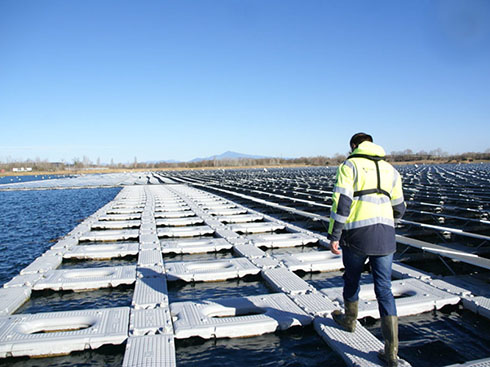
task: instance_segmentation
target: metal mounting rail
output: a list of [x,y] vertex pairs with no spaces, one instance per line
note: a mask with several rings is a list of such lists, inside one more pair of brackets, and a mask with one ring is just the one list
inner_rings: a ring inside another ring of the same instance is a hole
[[436,213],[420,210],[409,209],[407,208],[406,212],[429,215],[435,217],[445,218],[450,219],[454,219],[469,222],[484,224],[489,224],[490,226],[490,221],[488,220],[472,218],[467,218],[451,215],[439,213]]
[[442,209],[456,210],[460,210],[473,212],[481,214],[483,213],[487,213],[488,212],[482,209],[467,208],[463,208],[451,205],[446,205],[433,203],[429,203],[420,201],[421,202],[413,202],[421,205],[438,207]]
[[314,220],[322,221],[328,221],[330,218],[316,214],[311,213],[293,208],[279,204],[270,202],[265,200],[253,197],[245,194],[241,194],[233,191],[211,187],[207,185],[198,183],[194,183],[195,185],[213,189],[222,192],[227,193],[239,197],[272,207],[303,216],[308,217]]
[[[298,214],[317,220],[329,221],[329,218],[327,217],[288,207],[280,204],[272,203],[266,200],[260,199],[244,194],[242,194],[208,185],[195,182],[194,184],[230,194],[270,206],[275,207],[279,209]],[[416,222],[401,219],[401,223],[424,227],[440,231],[445,231],[468,237],[479,239],[486,241],[490,241],[490,236],[481,235],[476,233],[466,232],[459,229],[447,227],[439,226]],[[294,201],[305,203],[309,205],[327,208],[331,208],[331,205],[321,204],[315,202],[302,199],[296,199],[281,195],[263,192],[256,190],[249,190],[251,191],[275,197],[288,199]]]
[[[299,202],[324,208],[331,208],[332,205],[322,204],[308,200],[300,199],[278,194],[275,194],[264,191],[252,189],[247,189],[247,191],[263,195],[266,195],[270,197],[276,197],[276,198],[289,200],[295,202]],[[186,183],[190,182],[184,180],[190,180],[192,184],[199,185],[206,187],[211,187],[214,189],[218,189],[213,186],[204,184],[194,179],[190,179],[186,177],[185,179],[179,179]],[[229,188],[234,189],[234,187],[229,185],[220,184]],[[238,194],[235,191],[234,194]],[[223,188],[219,190],[224,190]]]
[[[422,250],[434,253],[438,255],[460,261],[486,269],[490,269],[490,260],[485,258],[480,257],[477,255],[454,250],[448,250],[446,247],[414,239],[399,235],[396,235],[397,242],[414,247],[418,248]],[[265,200],[227,190],[211,187],[205,184],[195,183],[195,185],[209,188],[243,198],[249,200],[273,207],[296,214],[314,219],[314,220],[329,221],[329,218],[321,215],[309,213],[279,204],[269,202]]]
[[[408,209],[406,210],[414,213],[430,215],[434,217],[446,218],[450,219],[454,219],[467,222],[471,222],[483,224],[490,224],[490,221],[482,219],[468,218],[457,216],[439,213],[434,213],[421,210]],[[313,195],[308,191],[316,191],[326,193],[331,195],[333,193],[330,191],[325,191],[310,189],[306,189],[305,188],[306,192],[297,191],[293,190],[298,188],[293,188],[292,193],[296,195],[300,195],[318,198],[322,198],[317,195]],[[289,197],[282,195],[267,193],[268,196],[275,196],[279,198],[286,198],[290,200],[297,201],[301,201],[301,199],[297,199]],[[332,205],[323,204],[315,202],[319,206],[330,208]],[[257,190],[248,189],[248,191],[253,192],[253,191],[263,193],[261,190]],[[311,201],[305,200],[305,202],[312,206]],[[221,186],[225,186],[230,187],[230,185],[225,185],[221,184]],[[406,204],[413,203],[412,201],[408,201]],[[458,208],[456,207],[450,207],[453,208]],[[459,208],[465,210],[467,209]]]
[[490,241],[490,236],[481,235],[476,233],[465,232],[465,231],[459,229],[447,227],[428,224],[415,222],[407,220],[401,219],[399,223],[413,225],[415,226],[428,228],[433,229],[440,231],[445,231],[468,237],[475,238],[487,241]]
[[486,269],[490,270],[490,259],[487,259],[474,254],[469,253],[446,248],[446,247],[415,239],[414,239],[399,235],[396,235],[396,241],[402,244],[418,248],[422,250],[436,254],[440,256],[446,257],[480,267]]

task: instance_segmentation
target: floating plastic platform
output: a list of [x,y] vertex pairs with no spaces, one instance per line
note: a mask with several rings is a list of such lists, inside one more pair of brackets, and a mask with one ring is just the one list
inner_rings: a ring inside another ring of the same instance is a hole
[[171,304],[171,310],[174,321],[175,338],[201,337],[205,339],[225,337],[249,337],[286,329],[295,326],[302,326],[310,324],[313,318],[306,313],[284,294],[272,294],[250,297],[225,299],[218,301],[188,302],[177,302]]
[[129,256],[133,255],[137,255],[139,251],[139,245],[136,243],[121,243],[119,244],[111,244],[89,245],[82,245],[76,246],[72,248],[63,254],[63,259],[106,259]]
[[330,251],[315,251],[317,252],[301,253],[293,253],[281,255],[275,255],[274,257],[285,265],[289,270],[296,271],[300,270],[306,272],[322,272],[339,270],[344,268],[341,255],[333,255]]
[[282,234],[258,235],[251,235],[246,237],[256,246],[261,247],[272,248],[291,247],[302,246],[317,243],[318,239],[312,236],[306,234],[300,233],[286,233]]
[[136,279],[136,266],[119,266],[114,267],[61,270],[52,270],[44,274],[43,278],[35,283],[32,288],[34,290],[42,290],[46,289],[57,290],[86,290],[111,287],[116,287],[124,284],[129,285],[134,283]]
[[[329,315],[342,304],[341,288],[318,289],[298,276],[294,271],[323,272],[343,269],[341,257],[316,249],[329,241],[322,236],[230,201],[186,185],[145,185],[125,187],[113,200],[84,221],[0,289],[0,357],[21,356],[45,356],[98,347],[102,345],[126,343],[123,366],[176,366],[175,338],[223,338],[248,337],[314,323],[316,332],[351,366],[382,366],[376,355],[383,343],[359,324],[355,333],[345,333],[335,325]],[[486,295],[475,294],[467,289],[408,266],[394,263],[393,275],[401,279],[392,282],[400,317],[441,308],[445,305],[462,302],[464,307],[484,317],[489,317],[490,302]],[[23,315],[12,314],[31,297],[32,290],[85,290],[122,285],[135,285],[130,307]],[[167,286],[168,281],[211,282],[243,277],[248,275],[260,276],[275,293],[248,297],[182,302],[170,302]],[[136,255],[138,264],[129,266],[57,270],[65,259],[108,259]],[[236,258],[192,261],[165,261],[164,254],[191,254],[223,251],[232,251]],[[372,283],[361,287],[359,317],[379,317]],[[266,253],[262,248],[287,248],[314,245],[305,252],[284,252],[277,254]],[[148,176],[146,181],[157,180],[158,176]],[[480,366],[469,362],[463,366]]]
[[73,351],[89,349],[96,349],[103,345],[110,344],[121,344],[128,338],[129,307],[62,312],[17,315],[0,317],[0,357],[44,356],[68,354]]
[[246,223],[258,221],[261,221],[265,218],[261,215],[253,214],[244,214],[240,215],[236,215],[220,216],[216,218],[220,221],[220,222],[229,224],[236,223]]
[[255,266],[247,258],[237,258],[235,259],[213,260],[207,261],[185,262],[170,262],[166,264],[167,278],[170,281],[180,280],[187,282],[210,281],[219,281],[244,277],[248,275],[255,275],[260,273],[260,269]]
[[[460,297],[451,293],[443,291],[432,286],[417,279],[405,279],[392,282],[392,291],[395,298],[397,312],[399,317],[414,315],[439,309],[447,305],[453,305],[460,302]],[[359,295],[359,313],[358,318],[370,317],[380,319],[373,283],[365,285],[361,285]],[[343,304],[342,287],[339,288],[330,288],[321,290],[328,298]]]
[[212,235],[215,231],[211,227],[204,225],[200,226],[188,226],[182,227],[162,228],[158,228],[157,231],[158,237],[178,238],[179,237],[194,237],[208,235]]
[[224,250],[230,250],[234,246],[224,239],[220,238],[213,238],[211,239],[203,239],[181,240],[182,241],[174,240],[166,240],[162,241],[161,247],[163,254],[190,254],[201,253],[216,252]]

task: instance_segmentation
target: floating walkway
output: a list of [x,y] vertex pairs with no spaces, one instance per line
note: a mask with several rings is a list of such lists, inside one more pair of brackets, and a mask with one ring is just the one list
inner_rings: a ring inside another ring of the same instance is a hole
[[[123,366],[176,366],[175,339],[198,337],[205,339],[247,337],[313,324],[316,331],[325,342],[342,357],[348,366],[383,366],[376,353],[384,344],[359,323],[355,333],[345,333],[331,320],[330,313],[342,305],[341,288],[318,289],[301,278],[295,272],[322,272],[343,269],[341,258],[327,251],[328,241],[325,237],[206,192],[181,184],[127,186],[109,203],[90,216],[0,289],[0,358],[24,356],[44,357],[110,345],[126,344]],[[401,264],[394,264],[393,288],[400,317],[429,311],[461,302],[464,307],[486,318],[490,318],[490,298],[442,279],[434,279],[428,274]],[[30,314],[15,314],[16,310],[31,297],[32,293],[39,290],[66,291],[85,291],[122,285],[135,287],[130,307]],[[169,303],[167,282],[207,282],[241,278],[248,276],[260,277],[274,293],[255,296]],[[59,269],[63,261],[71,259],[85,260],[121,258],[135,256],[135,265],[77,269]],[[183,254],[210,253],[231,250],[236,257],[228,259],[189,261],[164,261],[163,254]],[[372,283],[361,286],[359,317],[379,317]],[[489,366],[490,360],[468,362],[463,366]],[[310,251],[295,252],[287,248],[309,246]],[[155,175],[145,180],[167,182],[165,178]],[[267,250],[282,247],[278,254]]]

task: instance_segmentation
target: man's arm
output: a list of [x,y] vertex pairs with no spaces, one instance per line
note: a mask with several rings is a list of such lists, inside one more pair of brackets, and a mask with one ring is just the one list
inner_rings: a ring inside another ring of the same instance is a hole
[[401,177],[399,173],[395,170],[396,174],[397,174],[394,186],[392,191],[391,198],[391,204],[393,209],[393,213],[395,222],[399,221],[404,215],[406,209],[406,205],[404,200]]
[[337,171],[336,182],[333,192],[332,199],[332,205],[330,213],[330,220],[328,233],[328,237],[331,241],[331,248],[332,252],[338,254],[338,245],[344,225],[349,215],[354,193],[353,189],[355,172],[355,167],[349,160],[340,165]]

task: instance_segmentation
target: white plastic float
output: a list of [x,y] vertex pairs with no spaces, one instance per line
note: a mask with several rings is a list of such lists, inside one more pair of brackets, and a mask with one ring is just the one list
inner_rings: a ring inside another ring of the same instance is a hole
[[174,328],[176,338],[186,338],[198,336],[204,339],[230,337],[247,337],[269,333],[279,330],[284,330],[294,326],[307,325],[312,322],[312,317],[307,314],[284,294],[270,294],[266,295],[238,298],[233,298],[216,301],[188,302],[175,302],[170,305]]
[[273,222],[260,222],[258,223],[247,223],[233,224],[228,226],[232,231],[243,234],[255,233],[259,233],[272,232],[285,229],[285,226],[281,224]]
[[431,275],[425,272],[419,270],[413,267],[403,264],[397,262],[393,262],[392,267],[392,276],[396,278],[413,278],[425,280],[431,278]]
[[240,215],[236,215],[220,216],[216,218],[220,221],[220,222],[229,224],[238,223],[245,223],[259,221],[261,221],[265,218],[261,215],[253,214],[244,214]]
[[170,310],[167,303],[164,307],[160,307],[149,309],[138,309],[132,310],[130,320],[130,335],[139,336],[145,335],[168,334],[173,335],[173,328]]
[[132,301],[132,306],[136,309],[145,309],[168,306],[169,301],[166,278],[164,274],[160,274],[159,276],[149,276],[147,271],[146,276],[136,279],[135,289]]
[[462,298],[464,307],[490,320],[490,298],[481,296],[476,296],[472,297],[470,296],[466,296]]
[[[408,316],[439,309],[447,305],[453,305],[459,303],[460,297],[456,295],[443,291],[432,286],[417,279],[404,279],[392,282],[392,292],[395,297],[396,305],[398,316]],[[361,285],[359,295],[359,319],[368,316],[378,319],[380,318],[376,296],[374,292],[374,284],[369,284]],[[320,290],[330,299],[339,302],[343,302],[342,287],[330,288]]]
[[167,237],[171,238],[180,237],[193,237],[207,235],[212,235],[215,231],[210,227],[206,225],[196,226],[177,227],[161,228],[157,228],[158,237]]
[[341,255],[335,255],[328,251],[312,251],[314,252],[300,253],[289,253],[281,255],[273,255],[277,260],[283,263],[286,267],[292,271],[296,271],[300,270],[306,272],[322,272],[339,270],[344,268]]
[[273,248],[290,247],[303,246],[305,245],[317,243],[318,239],[314,237],[301,233],[285,233],[281,234],[273,234],[251,235],[247,236],[251,243],[259,247]]
[[338,303],[330,300],[325,295],[317,291],[313,291],[308,293],[298,294],[291,296],[294,302],[300,306],[303,310],[309,314],[317,316],[323,316],[328,315],[334,310],[339,308]]
[[22,270],[20,272],[21,275],[36,273],[44,273],[55,269],[62,264],[62,256],[41,256],[34,260],[32,263]]
[[43,274],[41,273],[29,273],[31,274],[20,275],[16,276],[10,280],[10,281],[4,284],[4,288],[19,287],[31,287],[38,281],[43,278]]
[[179,218],[157,219],[156,221],[156,225],[159,226],[171,227],[182,226],[186,226],[199,224],[203,224],[204,220],[198,217],[188,217],[186,218]]
[[138,254],[139,248],[138,243],[119,243],[117,244],[84,245],[79,245],[72,248],[63,254],[63,259],[106,259],[129,256],[133,256]]
[[188,211],[191,209],[185,204],[172,204],[174,205],[157,206],[155,207],[155,211],[160,212],[175,212],[184,211]]
[[99,218],[100,221],[119,221],[136,220],[141,218],[141,214],[139,213],[130,213],[126,214],[111,214],[101,215]]
[[39,356],[44,356],[68,354],[73,351],[98,348],[106,344],[122,344],[127,338],[128,334],[129,312],[129,307],[61,312],[16,315],[0,317],[0,357]]
[[0,288],[0,316],[5,316],[11,314],[26,302],[30,298],[31,292],[31,287],[10,287],[8,288]]
[[218,202],[200,203],[199,204],[203,210],[223,210],[237,208],[237,205],[233,203],[227,202],[222,202],[216,201]]
[[141,222],[138,220],[131,220],[119,221],[114,220],[110,221],[99,221],[92,224],[91,227],[93,229],[119,229],[132,228],[139,227]]
[[173,335],[148,335],[146,336],[129,336],[127,344],[122,367],[176,367],[175,346]]
[[173,253],[178,254],[191,254],[200,253],[215,252],[223,250],[228,250],[234,247],[229,242],[222,238],[214,238],[208,239],[202,238],[204,239],[175,240],[162,240],[161,245],[161,249],[164,254],[169,254]]
[[265,256],[263,257],[258,257],[260,258],[254,257],[249,259],[254,265],[261,269],[270,269],[279,267],[281,265],[279,261],[275,258],[270,256]]
[[218,281],[243,277],[247,275],[255,275],[260,273],[260,269],[255,266],[246,258],[236,258],[232,259],[225,259],[205,261],[183,262],[166,262],[167,280],[172,281],[180,280],[188,282],[203,281]]
[[69,237],[65,236],[65,237],[52,246],[51,245],[51,249],[68,249],[78,245],[79,241],[78,242],[78,237]]
[[[363,367],[375,367],[384,366],[378,357],[378,352],[384,348],[384,344],[366,329],[357,321],[355,332],[347,332],[340,328],[330,316],[323,318],[316,318],[314,322],[314,327],[317,332],[327,344],[341,356],[348,366]],[[399,363],[400,367],[411,366],[403,360],[403,364]]]
[[266,256],[266,253],[256,246],[252,244],[246,243],[248,244],[235,244],[234,247],[235,252],[240,255],[246,257],[250,259],[255,258],[260,258]]
[[51,270],[44,274],[44,278],[35,283],[32,288],[34,290],[42,290],[46,289],[59,290],[88,290],[100,288],[115,287],[126,284],[133,284],[136,279],[136,266],[117,266],[115,267],[87,268],[83,269]]
[[167,218],[165,219],[172,218],[177,218],[194,217],[195,213],[190,210],[186,210],[188,211],[177,211],[159,212],[155,212],[154,215],[155,218]]
[[80,236],[79,241],[95,241],[93,242],[102,241],[100,242],[107,241],[122,241],[132,239],[137,239],[139,235],[139,231],[136,229],[124,230],[114,230],[96,231],[92,231],[85,233]]
[[114,208],[107,211],[107,214],[127,214],[140,213],[144,210],[140,207],[132,207],[128,208]]
[[215,216],[228,216],[233,215],[246,214],[248,210],[241,208],[214,208],[216,209],[211,209],[206,212],[209,214]]
[[302,294],[316,290],[306,282],[291,271],[283,267],[278,268],[263,270],[262,272],[262,276],[273,289],[292,295]]

